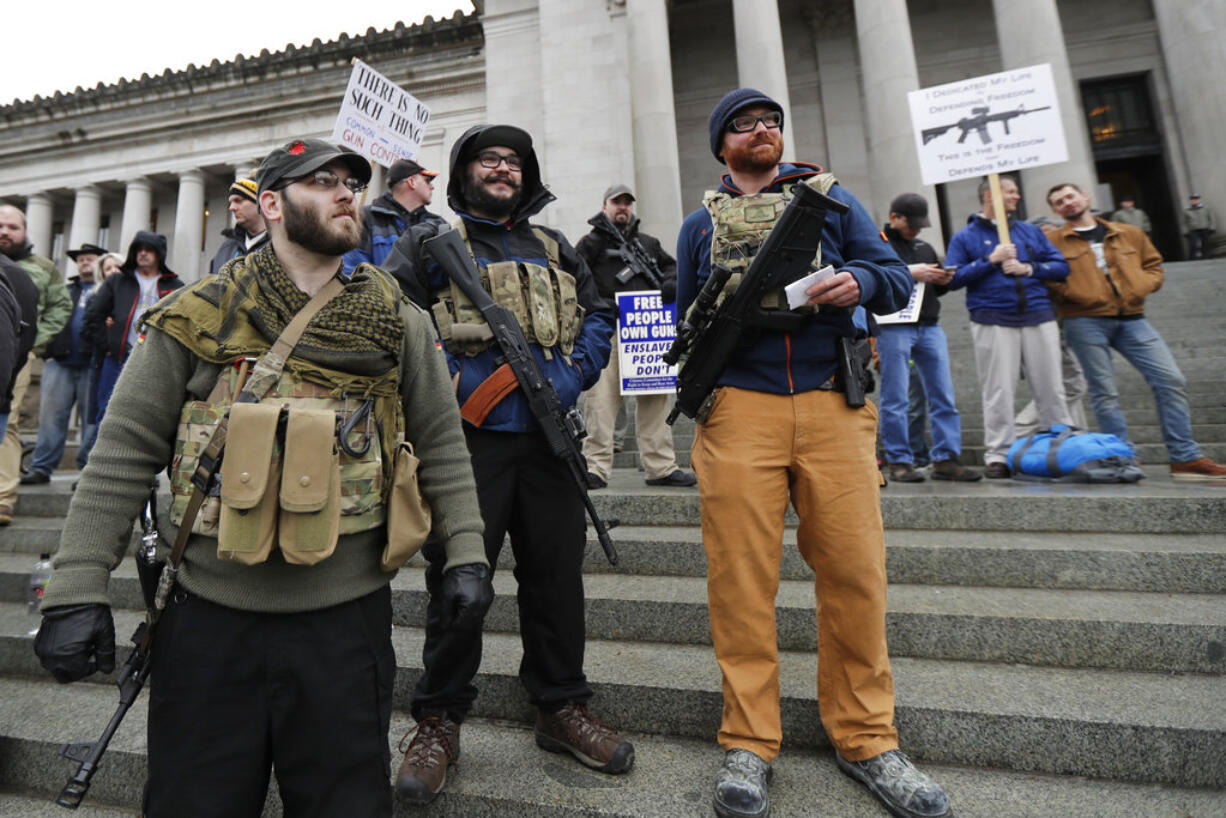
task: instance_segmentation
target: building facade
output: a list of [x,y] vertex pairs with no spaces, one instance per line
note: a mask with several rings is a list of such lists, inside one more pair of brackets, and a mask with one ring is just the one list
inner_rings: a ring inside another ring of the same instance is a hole
[[[1219,0],[691,0],[484,0],[474,13],[294,48],[5,105],[0,110],[0,198],[25,209],[35,249],[70,267],[63,251],[86,240],[121,251],[137,229],[154,228],[170,237],[171,267],[190,281],[202,275],[228,221],[225,194],[232,179],[250,172],[267,150],[293,136],[330,134],[354,57],[366,61],[430,106],[433,114],[419,161],[445,175],[449,146],[466,128],[483,121],[507,121],[526,127],[536,140],[544,179],[559,199],[541,217],[577,240],[610,183],[633,184],[645,229],[671,243],[681,220],[724,171],[707,147],[706,117],[721,93],[740,84],[758,87],[787,106],[785,159],[814,161],[833,171],[883,222],[887,203],[899,192],[920,191],[938,206],[940,233],[953,233],[977,207],[974,180],[928,188],[921,183],[906,99],[910,90],[1038,63],[1052,64],[1070,160],[1019,174],[1030,216],[1047,212],[1043,197],[1050,185],[1069,180],[1093,190],[1097,206],[1109,211],[1120,198],[1133,197],[1153,217],[1155,240],[1168,259],[1183,257],[1177,216],[1189,193],[1200,193],[1210,205],[1226,209],[1226,170],[1216,152],[1226,117],[1216,78],[1226,75],[1226,2]],[[379,173],[369,195],[380,193]]]

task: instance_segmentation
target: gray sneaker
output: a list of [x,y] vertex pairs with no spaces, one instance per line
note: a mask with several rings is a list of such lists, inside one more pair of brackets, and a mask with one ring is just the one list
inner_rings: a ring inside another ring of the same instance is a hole
[[946,793],[931,777],[916,768],[904,753],[896,748],[864,761],[849,762],[836,752],[836,761],[844,773],[865,785],[874,796],[894,815],[903,818],[945,818],[953,815]]
[[732,749],[727,752],[722,766],[717,774],[713,805],[716,815],[722,818],[766,818],[770,811],[767,787],[772,775],[772,767],[755,753],[742,749]]

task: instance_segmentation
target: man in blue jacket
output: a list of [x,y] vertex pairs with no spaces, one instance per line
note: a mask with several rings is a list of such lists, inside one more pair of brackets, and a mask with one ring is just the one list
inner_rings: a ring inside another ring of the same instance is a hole
[[944,263],[957,268],[948,289],[965,288],[983,408],[986,478],[998,479],[1011,477],[1006,455],[1016,436],[1014,422],[1014,395],[1020,372],[1023,368],[1036,405],[1040,425],[1071,424],[1062,381],[1060,338],[1055,312],[1045,282],[1061,282],[1069,276],[1068,263],[1037,226],[1013,218],[1021,195],[1014,180],[1003,177],[1000,182],[1011,243],[1000,244],[988,180],[978,186],[982,212],[971,216],[968,225],[952,237]]
[[423,221],[442,222],[441,217],[425,209],[432,202],[434,180],[438,174],[425,169],[415,161],[402,159],[395,162],[388,171],[386,178],[387,191],[362,210],[363,223],[362,236],[359,246],[344,255],[344,272],[349,273],[360,263],[370,263],[381,267],[397,240],[410,227]]
[[[480,314],[422,248],[422,243],[448,227],[441,223],[415,224],[398,240],[384,264],[409,295],[434,314],[457,391],[483,519],[486,552],[492,570],[508,534],[514,555],[523,655],[519,676],[538,712],[534,739],[544,749],[568,753],[589,767],[611,774],[628,772],[634,762],[634,747],[585,708],[592,694],[583,670],[585,635],[582,568],[587,522],[580,492],[565,463],[554,456]],[[564,410],[573,407],[580,392],[596,383],[609,358],[614,321],[611,306],[600,297],[587,265],[561,232],[529,223],[555,197],[544,187],[530,134],[511,125],[478,125],[466,131],[452,147],[447,202],[459,218],[456,223],[494,299],[514,312],[543,374],[552,382]],[[458,761],[460,725],[478,693],[472,682],[481,660],[481,631],[448,628],[442,593],[447,556],[440,544],[426,543],[428,604],[422,674],[410,707],[418,725],[399,771],[395,788],[402,801],[425,805],[444,787],[447,770]]]
[[723,818],[759,818],[769,813],[767,783],[782,740],[775,610],[785,513],[790,499],[800,518],[796,544],[817,577],[819,653],[818,698],[822,721],[843,771],[862,783],[896,815],[932,818],[950,814],[945,792],[900,753],[894,719],[893,683],[885,635],[886,571],[875,442],[878,412],[871,404],[851,409],[836,380],[838,339],[857,337],[853,314],[858,305],[881,315],[901,309],[912,291],[912,278],[861,204],[815,164],[781,163],[783,110],[777,102],[757,90],[741,88],[724,95],[709,117],[711,153],[730,168],[721,183],[683,223],[678,239],[677,315],[684,315],[716,263],[746,267],[799,184],[808,184],[849,206],[847,214],[827,213],[821,240],[821,263],[834,266],[836,275],[809,288],[800,327],[761,328],[743,340],[720,379],[712,409],[696,430],[692,461],[699,483],[703,540],[708,562],[708,605],[713,643],[723,678],[724,708],[718,740],[726,755],[716,780],[714,808]]

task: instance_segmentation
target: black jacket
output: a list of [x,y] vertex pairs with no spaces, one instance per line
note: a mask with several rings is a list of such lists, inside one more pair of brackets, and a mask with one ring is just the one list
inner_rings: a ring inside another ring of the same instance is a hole
[[[42,358],[60,361],[72,355],[73,351],[73,341],[72,334],[73,318],[76,314],[77,304],[81,296],[82,286],[79,276],[74,276],[67,281],[67,286],[73,306],[73,313],[63,330],[48,343],[42,353]],[[94,347],[87,333],[83,328],[79,344],[88,352]]]
[[[892,247],[905,264],[940,264],[934,247],[919,239],[907,240],[896,230],[887,224],[883,227],[883,232]],[[934,285],[926,286],[917,324],[930,325],[938,323],[940,310],[939,297],[948,292],[948,288]]]
[[[104,280],[91,299],[86,311],[84,335],[100,350],[122,362],[130,351],[126,341],[140,295],[140,285],[136,278],[136,247],[143,244],[152,247],[158,252],[160,273],[157,285],[158,298],[183,286],[183,282],[165,265],[166,239],[159,234],[139,230],[131,243],[127,260],[121,268],[121,272]],[[106,326],[107,317],[114,319],[111,327]]]
[[267,229],[258,241],[248,249],[247,244],[248,235],[240,228],[227,228],[221,231],[225,240],[210,263],[209,274],[216,274],[228,262],[238,257],[247,255],[264,246],[269,240],[269,234]]
[[37,333],[39,290],[23,269],[14,262],[0,254],[0,304],[0,414],[9,413],[11,409],[12,385],[21,369],[27,361]]
[[[632,276],[624,285],[615,278],[625,267],[619,256],[610,253],[618,247],[616,240],[600,229],[594,229],[579,240],[575,248],[583,257],[592,271],[600,296],[611,301],[616,292],[623,292],[654,289],[650,282],[640,275]],[[656,262],[662,274],[661,289],[664,302],[671,303],[675,300],[676,286],[676,261],[663,249],[660,240],[639,230],[639,218],[633,217],[625,233],[627,240],[637,240],[643,248]]]

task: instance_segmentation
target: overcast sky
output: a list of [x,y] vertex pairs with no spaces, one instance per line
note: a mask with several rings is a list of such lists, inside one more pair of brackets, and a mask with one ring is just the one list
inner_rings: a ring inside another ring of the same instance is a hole
[[347,2],[335,0],[290,0],[286,2],[215,0],[203,4],[170,0],[66,0],[3,0],[4,45],[0,46],[0,104],[74,90],[78,85],[90,90],[100,82],[111,84],[119,79],[161,74],[167,68],[179,70],[190,64],[207,65],[215,58],[225,63],[239,53],[253,56],[265,48],[274,53],[289,44],[306,45],[317,37],[326,42],[344,33],[361,34],[372,26],[380,30],[394,26],[398,20],[410,25],[432,14],[436,19],[449,18],[456,9],[471,13],[472,2],[453,0],[399,0],[395,2]]

